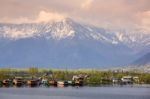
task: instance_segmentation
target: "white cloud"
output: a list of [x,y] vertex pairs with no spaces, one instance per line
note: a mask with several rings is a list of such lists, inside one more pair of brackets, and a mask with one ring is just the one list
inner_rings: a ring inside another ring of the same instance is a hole
[[150,31],[150,11],[147,11],[143,13],[142,16],[142,21],[141,19],[142,23],[143,28],[149,31]]
[[66,15],[62,15],[57,13],[52,13],[44,11],[40,11],[40,12],[36,20],[34,21],[37,22],[43,22],[54,21],[58,21],[63,19],[66,18]]
[[27,17],[23,17],[21,16],[17,18],[12,18],[6,17],[0,20],[0,22],[5,23],[13,23],[17,24],[24,23],[39,23],[44,22],[55,21],[59,21],[67,17],[67,15],[61,14],[55,13],[57,12],[53,12],[43,11],[44,10],[40,11],[38,15],[37,16],[33,18],[34,17],[31,18]]
[[41,22],[45,22],[55,20],[60,20],[66,17],[70,17],[74,19],[73,20],[81,22],[83,22],[95,25],[99,27],[103,27],[115,29],[126,29],[130,30],[135,29],[138,27],[140,28],[147,29],[148,30],[150,26],[149,25],[150,20],[149,15],[150,8],[149,3],[150,5],[150,0],[107,0],[109,1],[103,0],[62,0],[62,2],[59,1],[61,0],[0,0],[0,22],[9,23],[22,23]]
[[90,9],[92,6],[93,0],[83,0],[85,1],[81,4],[81,8],[85,9],[86,10]]
[[150,9],[149,11],[145,11],[141,13],[139,13],[138,12],[137,17],[139,21],[139,23],[138,27],[143,29],[144,31],[149,32],[150,32]]
[[23,23],[32,23],[32,22],[29,18],[25,17],[22,17],[14,18],[5,17],[1,19],[0,22],[3,23],[14,23],[18,24]]

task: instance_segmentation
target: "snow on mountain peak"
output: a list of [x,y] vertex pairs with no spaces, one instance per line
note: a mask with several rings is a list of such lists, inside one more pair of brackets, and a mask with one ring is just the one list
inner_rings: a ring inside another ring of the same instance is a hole
[[8,38],[12,39],[16,39],[27,38],[31,37],[44,35],[49,36],[45,38],[63,39],[67,37],[73,37],[75,32],[71,26],[70,24],[72,24],[72,20],[68,18],[65,19],[63,19],[59,21],[45,22],[39,23],[35,23],[29,24],[31,23],[19,24],[1,24],[0,27],[0,37]]
[[118,32],[110,31],[106,29],[100,28],[98,28],[94,26],[82,24],[76,22],[69,18],[67,18],[57,21],[47,22],[37,23],[13,24],[0,24],[0,37],[12,39],[33,38],[31,37],[45,37],[46,39],[50,39],[59,40],[68,38],[70,39],[74,38],[83,39],[95,40],[102,43],[107,43],[115,45],[119,44],[123,44],[126,45],[131,48],[136,47],[150,46],[150,37],[149,33],[143,33],[136,31],[136,33],[134,33],[123,31]]
[[74,32],[72,25],[71,27],[70,23],[67,22],[72,22],[67,19],[63,19],[65,20],[59,21],[61,22],[53,23],[52,27],[53,26],[51,29],[51,31],[50,31],[52,35],[51,36],[56,39],[63,39],[68,37],[72,37],[70,38],[74,37],[75,33],[75,30]]

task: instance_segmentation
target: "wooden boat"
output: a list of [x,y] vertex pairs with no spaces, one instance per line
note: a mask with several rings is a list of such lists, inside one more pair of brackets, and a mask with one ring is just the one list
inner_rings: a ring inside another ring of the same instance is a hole
[[125,76],[121,78],[122,85],[123,84],[133,84],[133,77],[131,76]]
[[37,86],[38,85],[38,81],[35,79],[31,79],[27,80],[27,85],[28,85],[32,87],[33,86]]
[[76,80],[75,82],[75,86],[83,86],[83,80]]
[[49,85],[57,86],[57,81],[53,80],[49,80]]
[[20,77],[15,77],[17,78],[13,79],[13,84],[17,86],[22,86],[24,84],[24,80]]
[[73,81],[68,81],[68,85],[73,86],[75,85],[75,82]]
[[83,86],[84,80],[84,79],[88,77],[87,75],[83,76],[85,75],[74,75],[72,79],[74,82],[75,86]]
[[6,79],[2,81],[2,84],[5,86],[10,86],[11,85],[11,81],[8,79]]
[[68,86],[68,81],[58,81],[57,84],[59,86]]

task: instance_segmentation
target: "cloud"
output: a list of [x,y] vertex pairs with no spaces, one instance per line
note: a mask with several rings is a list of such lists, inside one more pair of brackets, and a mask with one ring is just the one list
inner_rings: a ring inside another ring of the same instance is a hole
[[140,22],[140,26],[138,26],[144,29],[142,30],[149,31],[150,33],[150,9],[149,11],[141,12],[143,13],[138,13],[137,15],[139,18]]
[[85,9],[86,10],[90,9],[92,6],[93,0],[83,0],[85,1],[81,4],[81,8]]
[[26,22],[42,22],[54,20],[59,20],[65,17],[69,17],[73,18],[73,20],[91,24],[95,25],[99,27],[103,27],[115,29],[125,29],[129,30],[139,28],[148,29],[150,20],[149,19],[149,14],[150,8],[149,3],[150,5],[150,0],[107,0],[109,1],[103,0],[61,0],[61,3],[60,0],[0,0],[0,21],[8,23],[9,22],[19,23]]
[[21,17],[15,18],[6,17],[2,19],[1,18],[1,23],[14,23],[18,24],[25,23],[37,23],[46,22],[55,21],[59,21],[67,17],[65,14],[59,14],[55,12],[50,12],[42,10],[43,11],[40,11],[38,15],[36,17],[32,17],[32,18],[20,16]]
[[34,22],[29,19],[30,18],[24,17],[13,18],[7,17],[5,17],[1,19],[0,22],[3,23],[13,23],[17,24],[24,23],[30,23]]
[[150,11],[147,11],[143,12],[141,16],[142,16],[142,23],[145,24],[150,24]]
[[54,21],[58,21],[63,19],[66,18],[66,15],[64,15],[56,13],[52,13],[44,11],[40,11],[40,12],[36,20],[34,21],[37,22],[43,22]]

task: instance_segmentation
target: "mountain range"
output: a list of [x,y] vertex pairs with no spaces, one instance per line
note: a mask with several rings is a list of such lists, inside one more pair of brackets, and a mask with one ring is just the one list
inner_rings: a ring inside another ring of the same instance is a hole
[[97,27],[92,25],[80,23],[73,20],[69,18],[67,18],[60,21],[47,22],[43,23],[33,23],[15,24],[1,23],[0,26],[0,67],[28,67],[35,66],[40,67],[63,68],[97,68],[104,67],[121,66],[128,65],[138,59],[150,51],[150,33],[147,33],[137,30],[131,32],[123,30],[118,31],[114,31],[104,28]]
[[133,65],[139,66],[144,65],[150,64],[150,52],[146,54],[141,57],[135,61],[134,60]]

